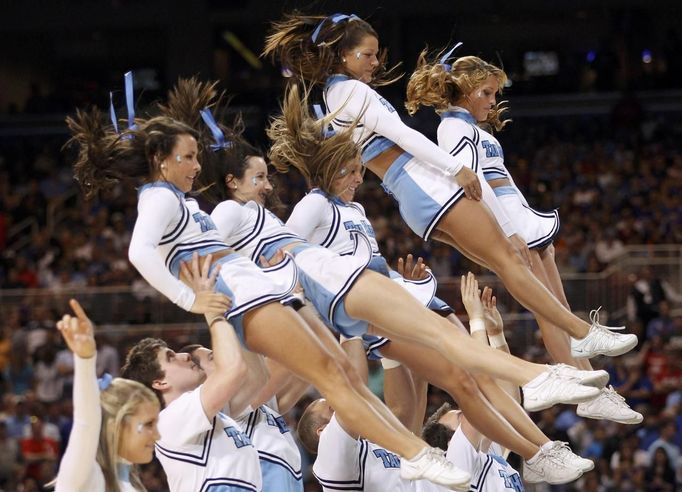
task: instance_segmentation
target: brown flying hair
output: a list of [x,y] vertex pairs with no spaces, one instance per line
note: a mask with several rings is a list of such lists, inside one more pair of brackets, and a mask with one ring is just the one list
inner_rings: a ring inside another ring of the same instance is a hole
[[[290,72],[295,78],[311,87],[322,85],[330,75],[344,71],[341,62],[343,53],[348,51],[359,45],[364,37],[371,36],[379,39],[378,35],[369,23],[355,16],[339,22],[332,22],[330,17],[303,15],[299,12],[295,11],[285,15],[282,20],[273,22],[269,33],[266,38],[264,50],[262,54],[281,64],[282,68]],[[369,85],[375,87],[387,85],[399,79],[403,74],[395,75],[398,65],[386,70],[387,49],[382,49],[378,55],[379,64]],[[320,24],[319,35],[313,41],[313,33]]]

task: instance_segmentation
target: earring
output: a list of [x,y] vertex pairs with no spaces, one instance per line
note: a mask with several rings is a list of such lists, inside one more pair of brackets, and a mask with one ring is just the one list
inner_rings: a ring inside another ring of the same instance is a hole
[[342,59],[343,64],[344,63],[346,63],[346,59],[344,56]]
[[167,166],[164,164],[162,164],[160,165],[161,169],[166,169]]

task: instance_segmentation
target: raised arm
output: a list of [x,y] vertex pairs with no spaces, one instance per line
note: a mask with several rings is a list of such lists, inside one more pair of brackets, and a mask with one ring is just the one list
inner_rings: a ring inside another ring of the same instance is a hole
[[[224,318],[224,310],[208,311],[205,316],[210,332],[213,355],[214,369],[201,386],[200,400],[204,411],[209,420],[225,407],[239,389],[247,370],[246,365],[242,357],[240,343],[231,324]],[[207,255],[200,268],[198,255],[194,253],[190,265],[181,263],[182,276],[186,279],[196,292],[212,291],[220,265],[216,265],[210,274],[211,255]]]
[[78,302],[72,298],[70,304],[75,316],[65,314],[56,325],[68,347],[74,354],[73,423],[67,447],[59,468],[56,487],[56,491],[82,490],[86,487],[97,464],[96,459],[101,423],[101,411],[96,373],[96,349],[93,325]]
[[[496,297],[492,295],[492,289],[489,287],[485,287],[481,296],[483,306],[485,327],[488,340],[491,347],[510,354],[510,350],[504,334],[504,326],[502,318],[496,307]],[[505,381],[498,381],[498,384],[520,404],[521,398],[520,388],[512,383]]]

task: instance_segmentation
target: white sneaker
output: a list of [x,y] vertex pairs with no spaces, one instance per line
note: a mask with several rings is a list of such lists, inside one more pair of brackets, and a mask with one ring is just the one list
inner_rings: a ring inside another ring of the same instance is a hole
[[550,444],[551,452],[557,455],[560,461],[566,464],[569,464],[574,467],[579,469],[584,473],[592,470],[595,466],[594,462],[591,460],[583,458],[572,452],[568,444],[568,443],[560,441],[552,441]]
[[[590,358],[598,355],[619,356],[631,350],[637,345],[638,341],[637,336],[633,334],[622,334],[614,333],[610,328],[599,323],[599,309],[591,311],[590,316],[592,324],[586,337],[582,339],[578,339],[571,337],[571,353],[574,358]],[[622,327],[616,327],[613,329],[622,329]]]
[[444,452],[440,449],[430,447],[426,447],[411,459],[401,458],[400,475],[402,479],[409,480],[426,479],[436,484],[444,486],[453,490],[464,491],[468,490],[471,477],[469,473],[458,468],[453,464],[446,460]]
[[643,416],[629,407],[624,398],[615,391],[611,385],[607,388],[603,388],[598,396],[592,400],[579,404],[577,408],[577,415],[587,418],[609,420],[623,424],[640,424],[643,420]]
[[572,404],[579,403],[593,399],[599,394],[600,389],[590,386],[583,386],[576,378],[562,374],[567,371],[556,366],[547,366],[547,370],[532,380],[522,387],[524,399],[524,407],[527,411],[532,412],[545,409],[559,403],[565,403]]
[[561,375],[576,378],[582,385],[593,386],[598,388],[602,388],[607,384],[610,377],[607,371],[601,370],[580,370],[570,365],[560,363],[555,365]]
[[531,483],[546,482],[550,484],[561,484],[571,482],[579,478],[583,473],[582,469],[576,466],[570,461],[563,461],[562,455],[551,447],[543,446],[538,454],[529,460],[523,462],[523,478],[526,482]]

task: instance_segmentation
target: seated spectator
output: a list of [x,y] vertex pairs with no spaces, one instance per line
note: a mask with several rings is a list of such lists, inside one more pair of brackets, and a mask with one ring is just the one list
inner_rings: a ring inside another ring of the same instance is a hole
[[9,436],[8,433],[7,425],[4,421],[0,421],[0,490],[12,490],[16,485],[16,478],[20,476],[23,469],[21,461],[21,455],[19,445],[17,439]]
[[675,444],[676,430],[675,422],[671,419],[667,419],[662,422],[660,433],[660,437],[651,444],[648,449],[649,457],[649,463],[651,464],[656,461],[655,454],[659,448],[661,449],[668,455],[669,463],[676,464],[680,457],[680,448]]
[[670,458],[667,452],[661,447],[657,447],[654,452],[651,463],[647,469],[645,474],[647,485],[647,491],[654,492],[675,492],[675,472],[671,464]]
[[[45,436],[43,421],[39,417],[31,416],[30,434],[28,437],[24,437],[20,442],[22,458],[26,463],[26,476],[34,479],[40,483],[44,483],[53,477],[49,475],[45,475],[46,471],[54,473],[54,466],[56,463],[59,452],[59,444],[55,439]],[[43,465],[45,462],[49,465],[47,471]]]

